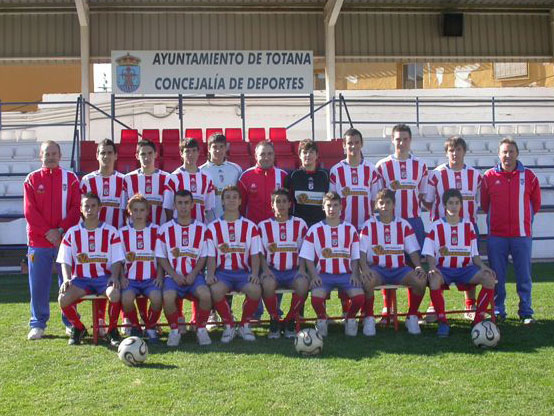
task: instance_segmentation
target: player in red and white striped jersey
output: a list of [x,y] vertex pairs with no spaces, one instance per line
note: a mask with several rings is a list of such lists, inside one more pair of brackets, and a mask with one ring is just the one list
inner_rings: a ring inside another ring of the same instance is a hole
[[210,222],[214,219],[215,198],[215,187],[209,174],[199,169],[197,165],[199,154],[199,144],[195,139],[187,138],[180,145],[180,152],[183,159],[183,165],[174,171],[166,183],[164,191],[164,207],[168,218],[174,217],[174,210],[173,197],[176,192],[184,189],[188,190],[192,193],[194,200],[194,205],[192,213],[192,218],[206,224]]
[[[385,284],[396,285],[401,284],[409,287],[409,310],[405,324],[410,334],[417,335],[421,333],[418,322],[418,309],[424,295],[427,282],[426,274],[420,263],[420,248],[412,228],[406,220],[394,217],[395,193],[389,189],[382,189],[377,195],[375,206],[376,215],[368,220],[361,231],[360,240],[360,258],[361,276],[366,294],[364,309],[364,320],[363,333],[367,336],[375,336],[374,301],[374,290],[376,286]],[[409,255],[416,269],[406,266],[405,254]]]
[[268,338],[275,339],[280,337],[278,309],[278,300],[274,290],[278,288],[294,288],[290,309],[284,320],[284,327],[285,337],[292,338],[296,336],[295,320],[307,296],[309,286],[305,266],[305,261],[299,257],[299,251],[307,231],[307,225],[303,219],[288,215],[291,207],[290,193],[285,189],[281,188],[273,191],[271,204],[275,215],[273,218],[262,221],[259,225],[263,251],[260,257],[262,268],[262,283],[263,299],[270,316],[270,325]]
[[171,329],[168,338],[167,346],[175,346],[179,344],[181,335],[178,329],[179,311],[177,307],[177,299],[188,298],[199,301],[195,325],[197,338],[200,345],[211,345],[211,340],[206,329],[206,325],[212,306],[211,294],[202,272],[206,263],[207,249],[206,226],[199,221],[192,218],[192,212],[194,205],[192,192],[185,190],[178,190],[174,196],[174,205],[177,212],[177,218],[166,223],[160,228],[156,254],[160,263],[167,275],[164,284],[164,311]]
[[125,257],[118,232],[114,227],[99,221],[100,199],[96,194],[88,193],[82,196],[80,209],[84,220],[77,225],[70,228],[65,234],[58,253],[57,262],[61,264],[64,282],[60,289],[59,303],[62,310],[72,325],[72,333],[69,341],[70,345],[80,344],[82,339],[86,334],[86,330],[77,313],[75,305],[83,296],[90,293],[105,294],[110,301],[108,337],[112,345],[117,346],[121,340],[117,328],[118,317],[121,308],[119,274]]
[[312,296],[312,305],[317,315],[316,327],[322,336],[327,336],[327,318],[325,300],[332,289],[336,288],[344,291],[350,298],[350,305],[346,317],[345,334],[349,336],[356,336],[358,327],[355,317],[357,313],[363,305],[365,298],[359,277],[359,237],[355,227],[351,224],[341,220],[342,205],[340,196],[335,192],[327,192],[323,199],[323,209],[326,215],[326,219],[310,227],[301,248],[300,257],[306,260],[306,265],[311,280]]
[[474,324],[482,320],[494,294],[495,276],[494,272],[483,263],[479,256],[477,246],[477,238],[473,225],[470,221],[462,219],[459,215],[463,201],[462,195],[458,189],[449,189],[443,195],[443,202],[447,216],[433,223],[424,243],[422,254],[426,256],[429,266],[429,282],[431,298],[439,321],[438,336],[445,337],[449,335],[449,326],[446,318],[444,298],[441,288],[443,284],[481,284],[482,288],[478,297]]
[[224,210],[223,217],[214,221],[209,225],[207,234],[208,248],[207,271],[207,281],[210,287],[215,308],[225,323],[221,341],[228,344],[234,338],[235,334],[233,319],[229,305],[224,296],[231,290],[242,291],[246,296],[238,334],[246,341],[254,341],[255,337],[249,325],[249,321],[257,308],[261,297],[261,288],[259,279],[260,267],[261,240],[258,228],[254,223],[240,215],[241,194],[237,186],[227,186],[222,193],[222,202]]
[[142,336],[142,332],[135,307],[135,300],[140,294],[150,300],[150,308],[145,321],[146,331],[149,341],[154,343],[158,342],[158,335],[155,328],[160,316],[162,307],[162,300],[163,274],[158,271],[155,251],[158,235],[158,228],[155,224],[147,223],[150,208],[147,200],[141,194],[136,194],[128,202],[127,209],[130,223],[119,231],[126,257],[125,268],[121,278],[122,300],[122,306],[126,316],[131,322],[131,336]]

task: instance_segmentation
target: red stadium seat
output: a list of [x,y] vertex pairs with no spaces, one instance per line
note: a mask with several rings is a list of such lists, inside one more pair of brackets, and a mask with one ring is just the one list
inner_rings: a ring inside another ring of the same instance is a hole
[[142,139],[150,140],[151,141],[158,144],[160,143],[160,133],[158,129],[143,129],[142,134]]
[[179,159],[171,157],[172,158],[166,158],[164,157],[161,162],[161,169],[168,172],[172,172],[180,166],[182,165],[182,161],[179,157]]
[[135,158],[136,148],[136,143],[130,143],[126,142],[128,143],[120,143],[118,147],[118,159],[123,158],[121,159],[130,158]]
[[277,155],[286,155],[290,157],[295,155],[292,143],[286,141],[284,142],[277,142],[273,143],[276,156]]
[[269,137],[271,141],[286,141],[287,139],[287,135],[286,128],[270,128],[269,131]]
[[342,140],[333,140],[331,141],[317,141],[316,143],[318,147],[319,153],[319,158],[335,158],[337,157],[342,158],[344,154],[343,143],[342,145]]
[[203,129],[194,128],[190,128],[192,129],[186,129],[185,133],[184,138],[193,138],[201,142],[203,141],[202,130]]
[[228,151],[229,155],[235,156],[236,155],[247,155],[249,156],[251,154],[250,149],[250,144],[247,142],[232,142],[228,144]]
[[243,141],[243,138],[242,129],[238,128],[226,128],[225,131],[225,136],[228,142],[239,142]]
[[179,129],[163,129],[162,134],[162,142],[165,143],[179,143],[180,139],[180,133]]
[[162,153],[164,159],[167,158],[175,158],[180,159],[179,148],[178,142],[174,143],[169,143],[163,142],[161,145],[161,155]]
[[136,145],[138,141],[138,130],[134,129],[124,129],[122,130],[121,131],[121,138],[120,143],[128,143]]
[[293,155],[290,155],[287,157],[283,156],[276,158],[276,166],[284,170],[288,171],[292,171],[296,169],[299,165],[299,163],[295,157],[290,157]]
[[138,160],[135,158],[121,158],[121,157],[117,159],[117,170],[122,173],[128,173],[140,167]]
[[98,169],[98,162],[95,160],[81,160],[80,163],[80,171],[86,174],[94,171]]
[[329,170],[343,158],[339,157],[336,157],[334,158],[319,158],[319,166],[322,168]]
[[97,143],[94,141],[83,141],[80,143],[81,147],[80,152],[80,156],[81,160],[92,160],[96,161],[96,157]]
[[200,155],[197,162],[197,166],[200,166],[207,162],[207,154],[200,154]]
[[219,128],[207,128],[206,131],[206,141],[212,135],[217,133],[222,134],[223,134],[223,129]]
[[229,159],[230,161],[235,163],[239,165],[243,170],[249,169],[251,167],[255,165],[255,161],[251,156],[243,155],[238,155],[236,156],[230,156]]
[[266,139],[266,133],[265,128],[249,128],[248,134],[248,138],[250,142],[258,142]]

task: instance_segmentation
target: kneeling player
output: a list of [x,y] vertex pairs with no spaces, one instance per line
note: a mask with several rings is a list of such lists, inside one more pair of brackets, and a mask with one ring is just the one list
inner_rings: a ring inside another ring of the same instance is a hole
[[259,226],[264,252],[260,256],[263,273],[262,282],[263,299],[270,316],[270,330],[268,338],[275,339],[280,337],[279,319],[277,306],[278,302],[275,292],[276,288],[294,288],[290,309],[284,320],[285,326],[285,337],[292,338],[296,336],[295,319],[307,296],[308,288],[308,281],[305,270],[305,260],[299,259],[298,254],[307,230],[305,221],[297,217],[290,217],[289,212],[291,205],[289,194],[287,190],[280,188],[273,192],[271,198],[271,205],[275,217],[261,222]]
[[206,261],[207,248],[206,239],[206,227],[199,221],[192,219],[191,215],[194,205],[193,194],[187,190],[179,190],[174,195],[173,204],[177,213],[177,219],[171,220],[160,227],[156,253],[159,262],[168,276],[164,282],[163,296],[164,310],[170,329],[167,346],[178,346],[181,336],[179,330],[177,302],[178,298],[190,297],[198,302],[199,307],[197,311],[196,324],[196,332],[198,343],[202,345],[210,345],[211,341],[206,326],[212,305],[210,291],[202,274]]
[[61,264],[64,281],[60,289],[58,301],[62,310],[72,325],[71,335],[69,341],[69,345],[79,345],[86,334],[86,330],[77,313],[75,305],[82,297],[88,294],[106,295],[110,301],[108,339],[113,346],[118,346],[121,339],[117,327],[118,318],[121,309],[119,276],[124,258],[124,253],[118,232],[114,227],[99,221],[100,199],[96,194],[89,192],[82,196],[80,208],[83,219],[81,223],[70,228],[65,234],[58,253],[57,262]]
[[120,237],[124,248],[126,260],[125,271],[121,278],[122,306],[126,316],[131,322],[131,336],[141,336],[142,332],[135,307],[135,298],[140,295],[147,297],[150,301],[150,308],[147,314],[146,325],[146,331],[149,341],[154,343],[158,342],[158,336],[155,328],[161,313],[162,299],[163,276],[157,269],[157,264],[155,252],[158,233],[158,227],[154,224],[146,224],[150,211],[149,204],[145,197],[140,194],[136,194],[128,201],[127,209],[131,223],[120,230]]
[[[301,248],[300,257],[306,260],[306,265],[311,279],[312,297],[312,304],[317,315],[316,329],[323,336],[327,336],[327,318],[325,301],[330,291],[336,288],[342,290],[349,296],[351,301],[346,317],[345,332],[347,336],[357,336],[358,325],[355,318],[357,313],[363,305],[365,298],[359,277],[359,237],[354,226],[349,223],[341,221],[341,197],[335,192],[329,192],[324,195],[322,203],[326,218],[309,229]],[[317,262],[317,266],[313,263]]]
[[223,217],[211,223],[208,228],[207,238],[208,242],[207,281],[210,286],[215,308],[224,321],[224,329],[221,340],[224,344],[231,342],[235,335],[235,331],[233,319],[229,305],[224,296],[231,290],[240,291],[246,295],[238,334],[246,341],[255,341],[255,336],[248,324],[257,308],[261,297],[261,289],[259,281],[261,243],[258,229],[254,223],[240,216],[240,210],[241,198],[239,190],[236,186],[227,186],[222,193],[222,201],[224,212]]
[[[383,189],[377,193],[375,205],[376,215],[368,220],[363,227],[360,237],[360,256],[361,276],[366,294],[366,299],[364,309],[365,316],[363,330],[364,335],[369,336],[375,335],[374,303],[374,291],[376,286],[383,285],[403,285],[408,287],[409,310],[405,324],[410,334],[416,335],[421,333],[418,322],[418,309],[424,295],[427,282],[426,275],[420,263],[419,245],[416,238],[414,230],[406,220],[394,217],[395,201],[395,192],[388,189]],[[409,268],[405,262],[405,253],[408,253],[416,269]]]
[[447,216],[434,222],[425,240],[422,254],[426,256],[430,268],[428,276],[431,296],[439,323],[437,334],[440,337],[448,337],[450,328],[445,313],[445,302],[441,288],[443,284],[481,284],[482,288],[478,296],[474,324],[483,320],[486,311],[494,295],[495,275],[493,271],[483,263],[478,253],[477,238],[473,225],[470,221],[461,219],[459,215],[463,200],[462,195],[457,189],[449,189],[443,195],[443,202]]

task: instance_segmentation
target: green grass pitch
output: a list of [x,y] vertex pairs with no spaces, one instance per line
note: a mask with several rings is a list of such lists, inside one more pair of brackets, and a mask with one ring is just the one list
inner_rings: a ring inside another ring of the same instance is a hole
[[[304,359],[296,353],[291,340],[266,340],[267,327],[256,328],[257,342],[248,343],[236,338],[229,346],[219,343],[220,329],[212,333],[213,345],[203,349],[197,345],[193,334],[186,334],[177,350],[163,345],[151,347],[146,365],[136,368],[125,367],[105,343],[95,347],[88,338],[83,346],[68,347],[55,302],[56,288],[52,292],[52,316],[45,340],[27,342],[28,300],[27,277],[22,275],[0,276],[0,415],[99,415],[103,414],[152,415],[471,415],[550,415],[554,409],[554,264],[536,264],[534,268],[534,305],[537,324],[532,327],[523,327],[517,320],[517,298],[512,274],[508,288],[508,320],[500,326],[502,340],[495,350],[479,350],[471,343],[469,322],[452,316],[452,335],[445,340],[435,337],[436,325],[427,325],[419,337],[408,336],[402,323],[398,334],[391,328],[379,329],[376,337],[369,339],[360,334],[354,339],[344,337],[342,325],[331,325],[329,337],[325,341],[323,355]],[[446,293],[447,307],[460,309],[463,303],[463,295],[452,289]],[[79,306],[86,324],[90,324],[90,307],[88,303]],[[328,309],[333,314],[339,314],[339,303],[334,293]],[[406,295],[399,292],[399,308],[405,311]],[[312,307],[307,305],[307,315],[313,316]],[[379,311],[382,303],[378,299],[375,310]],[[289,298],[285,297],[283,305],[287,309]],[[427,296],[421,309],[425,310],[428,300]]]

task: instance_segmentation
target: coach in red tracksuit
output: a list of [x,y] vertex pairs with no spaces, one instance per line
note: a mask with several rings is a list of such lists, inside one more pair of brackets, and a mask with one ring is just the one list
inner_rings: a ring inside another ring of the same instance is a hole
[[506,269],[508,262],[508,255],[512,256],[516,277],[516,287],[520,300],[518,313],[522,323],[528,325],[534,322],[531,301],[532,281],[531,276],[532,234],[532,223],[534,215],[539,211],[541,204],[541,193],[538,179],[532,170],[525,167],[517,159],[519,152],[517,143],[509,138],[505,138],[500,142],[499,151],[500,164],[485,173],[481,187],[481,204],[488,217],[488,257],[491,268],[495,271],[497,280],[495,295],[495,313],[500,320],[505,319],[506,315],[505,303],[506,293],[505,287]]
[[[40,155],[42,167],[28,175],[24,183],[24,214],[27,224],[29,281],[31,300],[30,308],[31,314],[29,340],[34,340],[42,338],[50,315],[49,304],[49,299],[52,276],[52,267],[55,261],[62,236],[68,229],[78,223],[79,219],[80,192],[79,181],[75,174],[59,167],[61,154],[59,145],[53,141],[47,141],[41,144]],[[59,284],[63,281],[61,270],[57,264]],[[64,320],[65,326],[70,326],[69,322]]]

